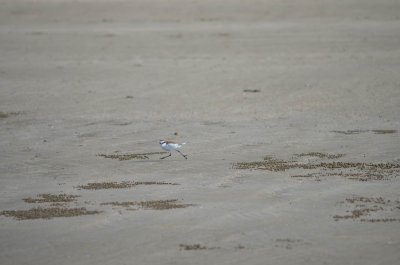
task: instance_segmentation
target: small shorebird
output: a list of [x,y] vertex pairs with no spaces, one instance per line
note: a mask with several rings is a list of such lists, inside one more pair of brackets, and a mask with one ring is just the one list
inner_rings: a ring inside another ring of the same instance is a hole
[[187,159],[187,155],[184,154],[179,151],[178,149],[182,147],[185,143],[181,143],[181,144],[170,141],[160,140],[159,142],[162,149],[163,149],[169,152],[169,155],[159,158],[162,159],[172,156],[171,152],[172,150],[176,151],[180,154],[186,159]]

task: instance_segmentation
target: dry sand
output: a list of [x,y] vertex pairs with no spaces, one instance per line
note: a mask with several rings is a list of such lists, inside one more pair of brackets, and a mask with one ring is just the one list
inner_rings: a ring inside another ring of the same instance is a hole
[[[1,264],[274,264],[397,264],[400,259],[400,4],[399,0],[293,1],[272,0],[260,1],[219,0],[65,1],[5,1],[0,4],[0,258]],[[158,141],[163,138],[187,142],[183,150],[190,158],[185,161],[178,153],[162,161]]]

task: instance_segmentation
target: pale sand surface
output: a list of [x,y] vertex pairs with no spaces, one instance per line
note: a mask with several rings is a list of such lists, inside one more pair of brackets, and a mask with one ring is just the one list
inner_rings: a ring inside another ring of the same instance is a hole
[[[262,161],[265,156],[305,165],[338,162],[391,163],[394,167],[400,163],[400,2],[396,0],[300,1],[179,0],[163,1],[0,1],[0,212],[0,264],[335,264],[397,264],[400,259],[400,175],[397,169],[385,172],[341,167],[334,171],[297,167],[277,172],[265,170],[236,169],[235,162]],[[58,207],[85,208],[100,214],[48,219],[18,220],[6,215],[4,211],[56,206],[44,203],[28,203],[22,199],[49,193],[81,196]],[[158,140],[163,138],[187,142],[183,150],[190,158],[185,160],[177,154],[165,160],[159,160],[160,155],[148,155],[148,159],[119,161],[95,155],[159,152]],[[190,204],[185,208],[159,210],[133,206],[129,208],[101,204],[111,202],[134,202],[176,199],[179,205]],[[86,190],[77,187],[93,182],[120,182],[125,181],[176,183],[180,185],[141,185],[120,189]],[[309,152],[345,155],[334,159],[294,155]],[[355,177],[367,178],[375,174],[385,178],[361,181],[342,174],[362,174]],[[309,178],[292,176],[314,174]],[[244,92],[245,88],[259,92]]]

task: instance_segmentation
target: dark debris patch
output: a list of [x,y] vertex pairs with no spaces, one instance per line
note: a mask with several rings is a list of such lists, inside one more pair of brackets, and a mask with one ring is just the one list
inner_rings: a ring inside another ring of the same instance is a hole
[[45,208],[39,207],[37,208],[32,208],[28,210],[14,210],[2,211],[0,214],[8,217],[12,217],[18,220],[44,219],[51,219],[57,217],[74,217],[84,215],[90,215],[102,213],[98,211],[89,211],[85,208],[73,208],[55,207]]
[[383,197],[369,197],[355,196],[351,198],[347,198],[346,197],[345,202],[350,203],[366,203],[383,204],[390,203],[390,201],[386,201]]
[[388,129],[384,130],[386,129],[381,129],[377,130],[372,130],[373,133],[378,134],[392,134],[397,132],[397,130]]
[[[361,181],[382,180],[387,180],[400,174],[400,164],[396,163],[377,163],[355,162],[346,162],[338,161],[326,162],[318,161],[310,162],[288,161],[277,159],[267,155],[262,161],[246,162],[241,162],[233,163],[233,169],[239,169],[262,170],[277,172],[295,169],[311,170],[314,172],[291,176],[294,178],[309,178],[313,177],[320,181],[319,177],[336,176],[344,177],[349,179]],[[330,158],[328,159],[338,158],[339,155],[331,155],[314,152],[311,153],[296,155],[294,157],[310,155],[320,158]],[[318,170],[318,173],[313,171]]]
[[245,249],[246,247],[240,244],[239,243],[236,247],[235,245],[235,249],[238,250]]
[[296,175],[290,176],[293,178],[312,178],[316,176],[313,174],[306,174],[304,175]]
[[328,154],[317,152],[311,152],[307,153],[295,154],[295,156],[300,157],[317,157],[323,159],[323,158],[330,159],[335,159],[340,158],[346,155],[344,154]]
[[209,247],[199,244],[180,244],[179,247],[180,250],[184,250],[188,251],[195,250],[207,250],[218,249],[218,247]]
[[337,221],[341,219],[356,219],[366,215],[370,212],[373,211],[378,211],[378,209],[368,208],[364,208],[362,209],[356,209],[351,211],[347,211],[348,213],[349,214],[341,215],[337,215],[333,216],[334,220]]
[[375,171],[367,170],[363,172],[341,172],[343,171],[330,173],[328,172],[319,172],[311,174],[299,175],[294,175],[290,177],[295,178],[313,178],[319,182],[321,177],[342,177],[347,179],[359,181],[363,182],[368,181],[377,181],[388,180],[393,177],[397,176],[392,174],[394,173],[390,171]]
[[98,156],[110,159],[115,159],[121,161],[139,159],[137,160],[149,159],[149,156],[154,155],[160,155],[168,153],[166,152],[150,152],[146,153],[128,154],[99,154],[95,155]]
[[116,189],[129,188],[140,185],[179,185],[178,183],[160,182],[152,181],[140,182],[128,181],[125,181],[121,182],[99,182],[89,183],[85,185],[81,185],[76,188],[81,189],[92,190],[109,189]]
[[258,89],[244,89],[243,92],[248,93],[257,93],[262,92]]
[[165,210],[181,208],[186,208],[190,206],[192,206],[192,204],[185,204],[179,203],[177,199],[172,199],[174,200],[159,200],[145,201],[141,201],[135,202],[137,201],[117,202],[113,202],[101,203],[101,205],[106,205],[119,206],[127,208],[140,209],[164,210]]
[[332,131],[331,132],[342,134],[349,135],[351,135],[358,134],[367,132],[370,130],[349,130],[345,131],[336,130]]
[[263,161],[245,162],[241,162],[235,163],[233,164],[233,168],[238,169],[255,169],[259,170],[278,171],[284,171],[291,168],[295,167],[295,164],[291,163],[292,162],[271,158],[269,158],[265,157]]
[[340,202],[340,204],[344,204],[345,206],[353,208],[353,209],[345,211],[345,214],[335,215],[333,217],[335,221],[344,220],[358,220],[361,222],[369,222],[378,223],[395,222],[400,221],[400,210],[400,200],[388,200],[382,197],[369,197],[355,196],[351,198],[346,198],[345,201]]
[[12,116],[16,116],[22,114],[22,112],[1,112],[0,110],[0,119],[3,119],[8,118]]
[[300,179],[312,179],[316,181],[321,181],[320,177],[324,176],[323,175],[319,173],[312,173],[314,174],[308,173],[310,174],[296,175],[291,176],[291,178]]
[[387,180],[392,176],[390,172],[382,171],[373,171],[369,170],[361,173],[357,172],[352,172],[348,173],[342,172],[331,173],[321,174],[319,175],[324,177],[327,176],[337,176],[346,178],[352,180],[362,181]]
[[397,222],[400,222],[400,218],[372,218],[368,219],[360,219],[361,222],[365,222],[378,223]]
[[275,240],[275,247],[289,249],[287,250],[294,249],[292,248],[301,245],[309,245],[311,244],[304,241],[305,240],[297,239],[283,238],[279,238]]
[[273,156],[269,155],[265,156],[264,156],[263,160],[272,160],[275,158]]
[[40,194],[36,196],[38,197],[37,198],[33,198],[29,197],[30,198],[25,198],[22,200],[28,203],[64,203],[69,202],[76,201],[76,198],[81,196],[76,195],[58,194]]
[[331,131],[331,132],[348,135],[351,135],[363,133],[372,132],[376,134],[392,134],[397,132],[397,130],[391,129],[375,129],[373,130],[351,130],[343,131],[337,130]]
[[374,170],[383,169],[400,169],[400,164],[390,163],[373,163],[351,162],[331,162],[309,163],[302,163],[294,161],[287,161],[276,159],[271,159],[267,160],[251,162],[242,162],[234,163],[233,166],[236,169],[253,169],[273,171],[285,171],[289,169],[295,168],[306,169],[346,169],[350,168],[365,169],[376,169]]

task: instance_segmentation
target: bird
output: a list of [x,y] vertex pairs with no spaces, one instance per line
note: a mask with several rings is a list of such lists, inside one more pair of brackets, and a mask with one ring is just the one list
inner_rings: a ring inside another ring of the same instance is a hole
[[159,145],[160,143],[161,148],[169,152],[169,155],[162,157],[159,159],[164,159],[171,156],[172,155],[171,152],[173,150],[177,152],[182,155],[185,159],[187,159],[187,155],[184,154],[177,149],[181,148],[185,143],[180,143],[182,144],[176,143],[171,141],[159,140]]

